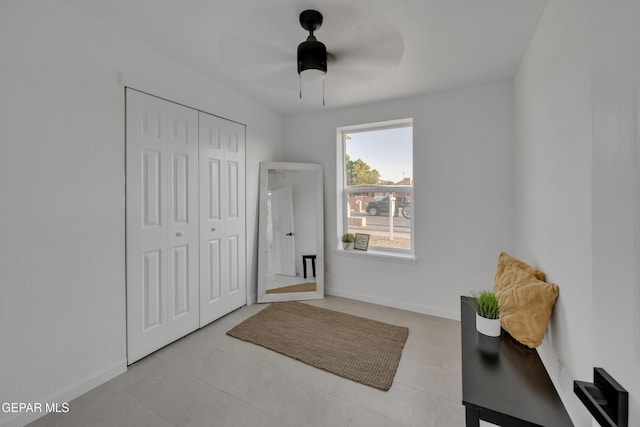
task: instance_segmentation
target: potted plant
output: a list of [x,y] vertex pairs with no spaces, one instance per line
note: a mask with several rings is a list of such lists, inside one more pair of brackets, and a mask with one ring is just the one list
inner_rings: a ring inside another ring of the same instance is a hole
[[351,233],[344,233],[342,236],[341,240],[343,244],[343,249],[348,249],[352,248],[354,240],[355,240],[355,235]]
[[494,293],[489,291],[482,291],[473,295],[475,297],[474,306],[476,313],[476,327],[477,331],[484,335],[495,337],[500,336],[501,332],[499,300]]

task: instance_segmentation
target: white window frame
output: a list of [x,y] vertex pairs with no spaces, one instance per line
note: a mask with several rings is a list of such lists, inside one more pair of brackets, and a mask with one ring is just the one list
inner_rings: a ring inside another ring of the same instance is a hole
[[[346,167],[345,163],[346,153],[346,142],[345,135],[354,133],[406,127],[413,127],[413,119],[409,118],[373,123],[339,127],[336,132],[337,149],[336,154],[336,168],[337,176],[336,182],[337,208],[336,215],[337,221],[336,252],[356,256],[380,257],[400,260],[415,261],[415,233],[414,226],[415,210],[414,185],[405,186],[383,185],[368,185],[364,187],[346,187]],[[345,208],[350,193],[362,192],[365,187],[367,192],[384,192],[389,193],[398,192],[409,193],[411,200],[410,230],[411,240],[411,249],[407,250],[401,249],[374,247],[365,252],[361,251],[344,250],[341,241],[341,237],[348,228],[348,216]],[[413,140],[412,142],[412,163],[413,161]]]

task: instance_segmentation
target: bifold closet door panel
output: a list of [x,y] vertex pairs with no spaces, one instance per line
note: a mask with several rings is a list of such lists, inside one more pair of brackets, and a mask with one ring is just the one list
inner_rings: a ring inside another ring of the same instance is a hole
[[127,89],[126,104],[126,217],[127,239],[127,331],[129,364],[198,328],[199,324],[198,227],[198,111],[133,90]]
[[199,112],[200,169],[200,326],[204,326],[214,320],[246,304],[245,169],[245,126],[237,123]]

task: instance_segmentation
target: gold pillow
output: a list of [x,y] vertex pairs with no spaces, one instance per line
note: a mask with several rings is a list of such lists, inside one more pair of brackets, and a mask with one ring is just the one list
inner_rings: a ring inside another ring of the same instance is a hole
[[538,347],[542,343],[559,291],[557,284],[550,284],[538,279],[527,271],[521,270],[512,275],[513,281],[512,285],[496,294],[499,300],[501,325],[514,339],[531,348]]
[[494,293],[498,294],[502,290],[510,287],[515,283],[516,275],[519,271],[524,271],[532,275],[539,280],[545,281],[545,274],[541,271],[536,269],[502,251],[499,256],[497,269],[494,284]]

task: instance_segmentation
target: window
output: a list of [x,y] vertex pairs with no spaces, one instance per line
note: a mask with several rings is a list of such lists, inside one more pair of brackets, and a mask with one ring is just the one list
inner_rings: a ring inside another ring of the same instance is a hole
[[338,249],[342,249],[341,236],[345,233],[362,233],[369,234],[369,252],[407,258],[412,258],[414,253],[413,212],[413,154],[412,119],[394,121],[338,128],[338,178]]

